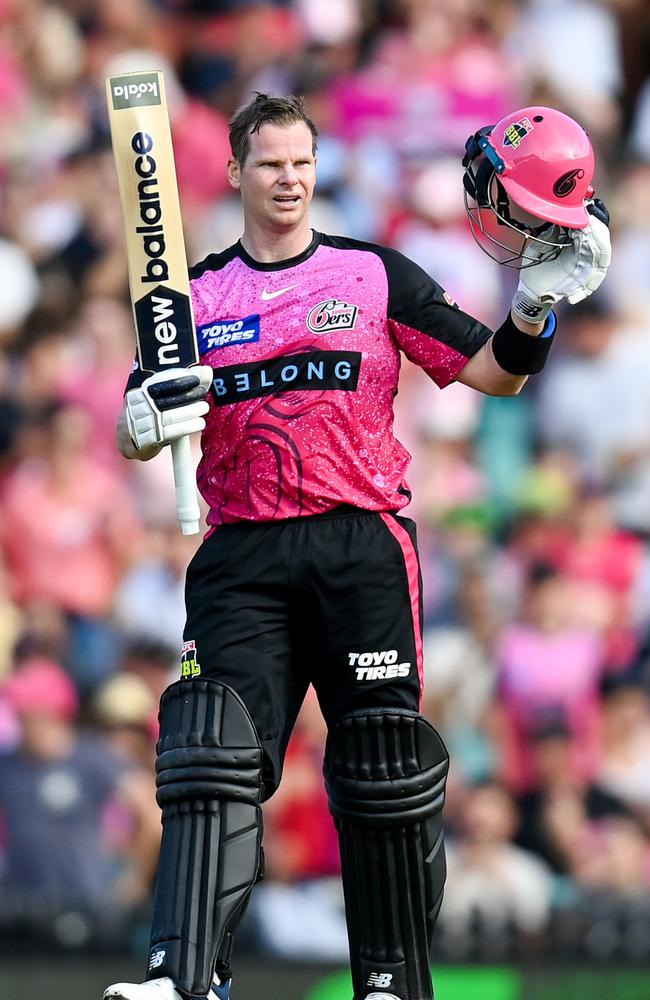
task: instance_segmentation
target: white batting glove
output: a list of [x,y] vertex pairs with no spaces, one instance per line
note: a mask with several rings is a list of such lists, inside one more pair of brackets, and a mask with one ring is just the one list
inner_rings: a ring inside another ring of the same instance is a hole
[[[513,312],[523,320],[530,323],[544,322],[553,306],[564,298],[571,304],[576,304],[592,294],[602,283],[611,260],[611,241],[608,226],[593,214],[586,229],[568,230],[573,242],[563,248],[556,258],[521,270],[517,289],[512,304]],[[532,246],[526,252],[531,254]],[[539,249],[540,254],[544,252],[544,248]]]
[[214,376],[212,367],[203,365],[189,368],[176,368],[153,374],[144,381],[140,387],[129,390],[125,396],[127,427],[135,448],[139,451],[155,446],[160,447],[186,435],[201,431],[205,428],[205,416],[210,408],[205,398]]

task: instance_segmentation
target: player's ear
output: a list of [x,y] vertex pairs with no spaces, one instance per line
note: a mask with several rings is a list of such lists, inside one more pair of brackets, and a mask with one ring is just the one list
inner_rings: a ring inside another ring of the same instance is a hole
[[231,187],[236,190],[239,190],[240,186],[240,165],[238,160],[232,156],[228,158],[227,169],[228,180]]

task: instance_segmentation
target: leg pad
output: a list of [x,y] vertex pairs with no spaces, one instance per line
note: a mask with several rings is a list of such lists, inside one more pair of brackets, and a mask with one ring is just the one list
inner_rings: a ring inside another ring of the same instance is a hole
[[362,1000],[380,989],[398,1000],[430,1000],[433,996],[429,965],[431,937],[441,902],[446,871],[441,817],[448,766],[448,753],[439,735],[421,715],[405,710],[380,709],[350,714],[341,719],[328,738],[324,769],[330,807],[339,837],[355,1000]]
[[161,806],[163,830],[158,874],[156,882],[148,979],[169,976],[186,997],[204,997],[210,992],[216,960],[240,918],[261,866],[261,789],[262,749],[252,719],[238,695],[232,689],[207,678],[173,683],[162,695],[160,713],[160,737],[157,747],[157,802]]

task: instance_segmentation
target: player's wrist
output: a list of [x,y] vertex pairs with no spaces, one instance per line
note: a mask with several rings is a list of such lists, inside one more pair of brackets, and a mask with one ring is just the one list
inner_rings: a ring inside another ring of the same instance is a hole
[[520,376],[536,374],[544,367],[554,339],[555,325],[555,317],[552,312],[538,335],[530,335],[519,329],[511,314],[492,336],[492,352],[497,363],[508,374]]

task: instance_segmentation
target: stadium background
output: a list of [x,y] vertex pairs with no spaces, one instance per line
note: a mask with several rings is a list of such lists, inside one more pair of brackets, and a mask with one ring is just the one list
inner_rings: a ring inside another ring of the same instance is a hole
[[[196,545],[176,528],[167,454],[146,465],[124,462],[113,450],[113,424],[133,352],[120,217],[104,107],[105,75],[158,66],[166,72],[188,249],[192,261],[237,239],[240,206],[226,188],[227,117],[254,90],[303,93],[321,132],[314,225],[323,230],[392,244],[420,263],[472,314],[496,325],[507,310],[515,276],[479,254],[463,213],[460,156],[469,133],[531,102],[556,106],[583,122],[597,149],[596,188],[613,212],[614,263],[597,297],[560,315],[560,332],[550,367],[514,399],[485,398],[456,385],[441,393],[405,361],[397,407],[397,434],[409,449],[426,593],[426,713],[445,735],[453,757],[447,810],[451,874],[434,955],[440,999],[646,998],[650,944],[650,12],[644,0],[209,0],[0,0],[0,997],[88,998],[115,979],[141,976],[159,826],[151,781],[157,697],[178,670],[183,568]],[[238,945],[240,994],[315,1000],[345,999],[345,941],[334,838],[321,786],[322,719],[309,698],[290,749],[283,786],[266,810],[268,878],[257,890]]]

